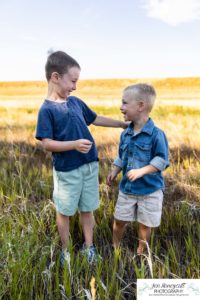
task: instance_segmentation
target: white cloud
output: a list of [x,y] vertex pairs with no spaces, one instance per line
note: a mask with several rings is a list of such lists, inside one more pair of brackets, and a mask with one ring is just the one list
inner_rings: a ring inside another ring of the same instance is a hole
[[158,19],[170,25],[174,26],[183,23],[189,22],[200,19],[200,0],[145,0],[141,1],[143,5],[142,5],[147,11],[147,15],[150,17]]

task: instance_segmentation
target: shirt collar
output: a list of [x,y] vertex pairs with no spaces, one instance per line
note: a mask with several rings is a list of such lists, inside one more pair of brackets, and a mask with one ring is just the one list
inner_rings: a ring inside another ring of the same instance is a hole
[[[150,117],[149,119],[141,130],[140,133],[142,132],[146,133],[150,135],[152,135],[153,130],[155,126],[154,123]],[[128,127],[126,133],[130,135],[133,135],[133,122],[131,122]]]

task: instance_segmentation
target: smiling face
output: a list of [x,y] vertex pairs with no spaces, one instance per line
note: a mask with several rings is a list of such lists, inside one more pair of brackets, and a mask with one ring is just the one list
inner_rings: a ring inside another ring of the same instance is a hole
[[77,67],[73,67],[69,68],[68,72],[62,75],[56,72],[53,72],[51,78],[54,85],[54,89],[57,95],[60,99],[64,99],[64,100],[69,96],[72,91],[76,90],[76,85],[80,75],[80,69]]
[[129,91],[125,91],[123,94],[121,107],[120,108],[121,111],[124,115],[124,120],[127,121],[133,121],[133,122],[139,119],[141,111],[143,111],[144,106],[144,102],[142,101],[138,101],[134,98],[134,94],[133,93]]

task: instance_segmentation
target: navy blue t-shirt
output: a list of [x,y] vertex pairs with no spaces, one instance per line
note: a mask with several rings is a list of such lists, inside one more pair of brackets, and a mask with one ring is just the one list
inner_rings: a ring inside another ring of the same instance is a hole
[[70,171],[79,167],[84,164],[95,161],[98,161],[98,156],[97,151],[94,140],[87,126],[94,122],[97,116],[83,101],[73,96],[67,98],[66,102],[60,103],[54,102],[56,101],[45,100],[39,111],[38,115],[38,119],[36,133],[36,138],[40,140],[47,138],[58,141],[72,141],[80,139],[88,139],[93,143],[91,148],[89,152],[85,154],[79,152],[75,150],[71,150],[62,152],[53,152],[53,164],[54,168],[58,171]]

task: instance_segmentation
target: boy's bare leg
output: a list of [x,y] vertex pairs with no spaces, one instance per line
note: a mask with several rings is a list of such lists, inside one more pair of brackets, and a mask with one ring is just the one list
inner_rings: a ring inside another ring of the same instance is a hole
[[150,238],[151,234],[151,228],[143,224],[139,223],[139,245],[137,249],[137,254],[143,254],[146,249],[146,244],[145,242],[149,243]]
[[120,220],[114,219],[113,228],[113,245],[115,249],[119,247],[120,245],[120,244],[123,234],[124,233],[127,222],[126,221],[122,221]]
[[80,212],[80,219],[83,230],[83,232],[85,240],[85,245],[88,247],[92,245],[93,245],[93,237],[94,219],[93,212]]
[[62,249],[66,249],[68,245],[69,239],[69,216],[66,216],[57,212],[56,217],[57,225],[59,233],[61,240],[62,245]]

